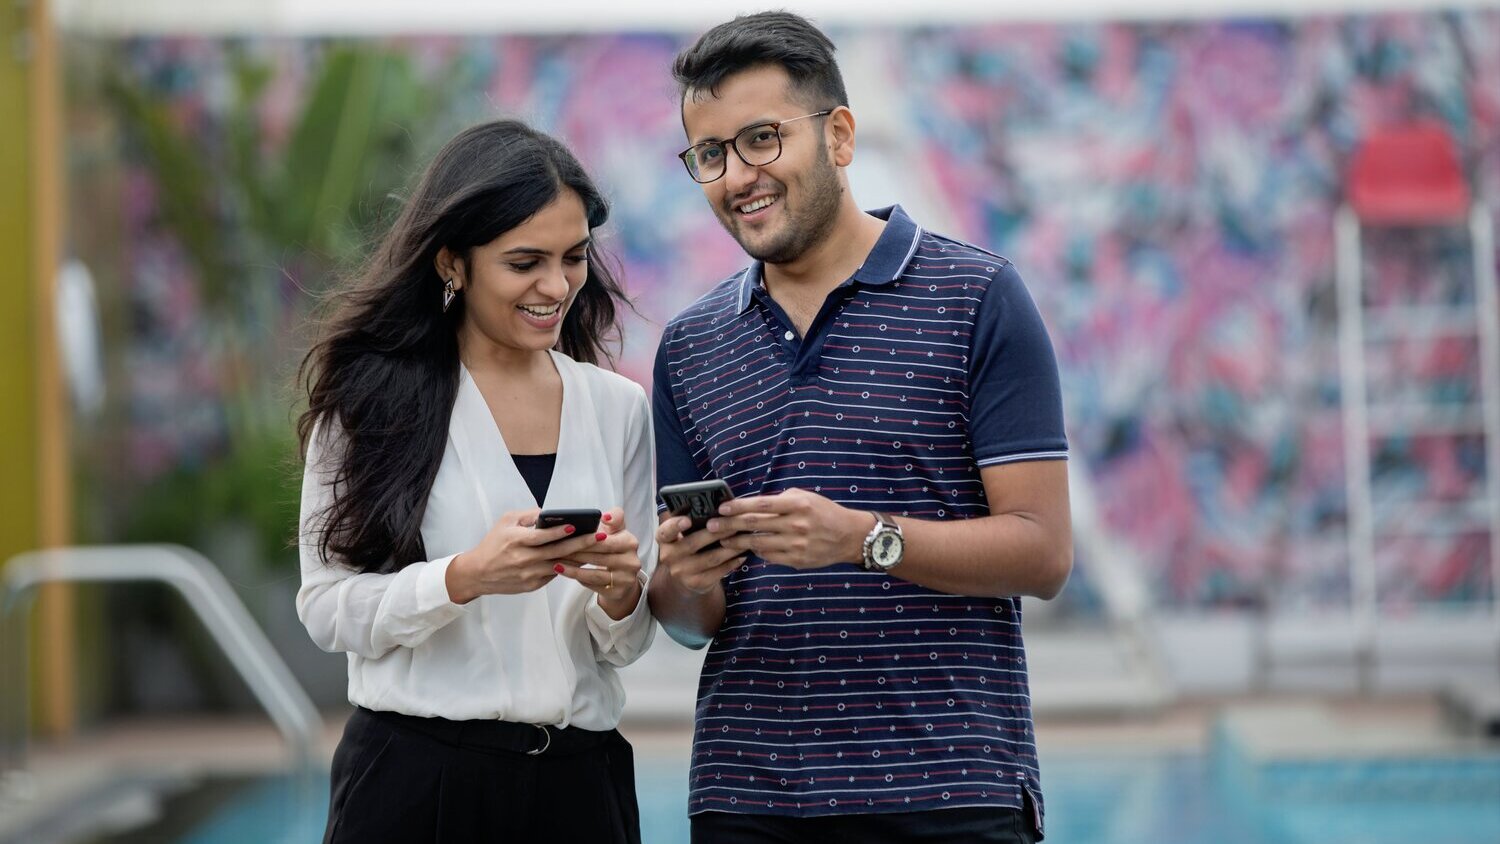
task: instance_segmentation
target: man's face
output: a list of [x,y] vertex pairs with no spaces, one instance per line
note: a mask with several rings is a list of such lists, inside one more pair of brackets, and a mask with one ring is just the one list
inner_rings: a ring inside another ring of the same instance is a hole
[[[700,187],[720,222],[750,256],[770,264],[791,263],[828,236],[838,213],[842,186],[829,154],[825,132],[826,118],[813,117],[791,122],[781,127],[781,155],[773,162],[757,167],[749,166],[732,150],[726,151],[724,176]],[[746,127],[798,117],[824,108],[795,97],[785,70],[776,65],[766,65],[742,71],[723,80],[717,97],[708,92],[689,91],[683,103],[683,120],[689,144],[732,139]]]

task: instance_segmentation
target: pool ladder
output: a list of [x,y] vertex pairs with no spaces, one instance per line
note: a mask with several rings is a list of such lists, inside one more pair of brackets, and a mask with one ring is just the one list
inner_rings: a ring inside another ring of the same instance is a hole
[[176,589],[200,620],[283,735],[299,773],[311,772],[317,764],[317,745],[322,722],[317,709],[217,567],[199,553],[182,546],[161,544],[56,548],[27,552],[11,558],[3,568],[3,590],[0,594],[0,629],[6,632],[0,643],[5,652],[4,674],[0,676],[0,706],[0,801],[24,796],[28,789],[26,768],[29,728],[29,648],[27,622],[35,588],[45,583],[158,582]]

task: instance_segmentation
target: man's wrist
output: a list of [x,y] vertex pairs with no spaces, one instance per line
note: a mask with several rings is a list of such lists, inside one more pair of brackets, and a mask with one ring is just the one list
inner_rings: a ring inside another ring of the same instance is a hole
[[659,562],[645,595],[653,614],[673,639],[686,647],[697,649],[711,641],[722,624],[725,610],[725,596],[721,582],[716,582],[703,594],[690,589],[678,578],[672,575],[670,567]]
[[712,581],[702,590],[695,589],[689,586],[685,579],[674,576],[668,571],[667,580],[671,589],[675,590],[680,596],[689,600],[695,601],[714,594],[716,590],[722,592],[722,580]]
[[840,562],[848,562],[863,565],[865,541],[878,524],[878,519],[873,512],[859,510],[851,510],[850,533],[845,544],[846,557]]

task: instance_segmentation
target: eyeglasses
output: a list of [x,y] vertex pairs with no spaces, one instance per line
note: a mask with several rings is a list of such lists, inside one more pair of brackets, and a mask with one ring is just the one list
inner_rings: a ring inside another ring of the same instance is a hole
[[788,123],[808,118],[827,116],[833,113],[831,109],[774,122],[763,123],[745,128],[728,141],[708,141],[694,145],[678,155],[694,180],[701,184],[713,182],[725,175],[727,162],[727,148],[732,148],[746,166],[757,167],[767,165],[778,159],[782,151],[781,127]]

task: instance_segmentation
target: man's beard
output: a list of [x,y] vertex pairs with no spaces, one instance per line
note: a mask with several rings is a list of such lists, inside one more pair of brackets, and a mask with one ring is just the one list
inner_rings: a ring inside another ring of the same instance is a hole
[[[726,225],[726,229],[752,258],[773,265],[791,263],[824,240],[833,229],[839,209],[841,188],[836,169],[832,166],[825,147],[820,146],[818,156],[807,181],[802,184],[799,193],[799,205],[788,214],[782,229],[767,240],[758,244],[748,243],[739,233],[736,226]],[[789,192],[783,189],[781,202],[786,202]]]

